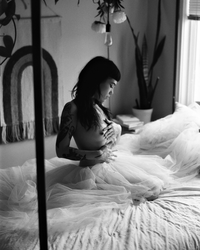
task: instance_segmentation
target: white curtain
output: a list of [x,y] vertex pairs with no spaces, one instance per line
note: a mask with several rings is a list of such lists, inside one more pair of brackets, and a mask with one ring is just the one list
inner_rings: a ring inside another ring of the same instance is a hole
[[179,23],[178,46],[177,75],[176,84],[176,101],[177,101],[183,104],[188,105],[195,101],[195,92],[197,91],[197,87],[195,90],[196,81],[196,77],[199,71],[200,71],[197,67],[198,54],[197,48],[199,32],[199,21],[188,20],[188,16],[187,16],[189,4],[189,0],[181,0],[180,3],[180,16]]

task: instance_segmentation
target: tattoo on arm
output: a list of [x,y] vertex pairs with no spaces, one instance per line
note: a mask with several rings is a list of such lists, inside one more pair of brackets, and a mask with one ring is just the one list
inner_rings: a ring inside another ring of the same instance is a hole
[[[77,151],[80,151],[74,148],[69,148],[69,151],[67,153],[63,153],[62,157],[65,158],[73,160],[84,160],[88,159],[86,153],[86,152],[81,154],[81,153]],[[96,156],[94,156],[94,159],[99,159],[97,158],[101,157],[101,154],[100,154]]]
[[62,114],[60,127],[59,134],[58,134],[56,142],[56,146],[59,147],[60,142],[68,135],[69,140],[71,139],[73,132],[75,128],[73,124],[73,114],[71,112],[71,103],[67,103],[65,106]]
[[66,158],[73,160],[82,160],[86,159],[86,154],[83,155],[77,152],[77,150],[72,148],[69,148],[69,152],[67,153],[65,153],[64,152],[63,157]]
[[[87,155],[87,151],[83,151],[76,148],[69,147],[71,138],[76,128],[76,118],[74,113],[72,110],[72,103],[70,102],[66,104],[64,108],[61,116],[61,120],[59,132],[56,141],[56,147],[59,151],[59,146],[60,148],[60,157],[61,157],[73,160],[83,160],[88,159],[89,155]],[[98,159],[101,155],[98,154],[98,152],[93,152],[93,157]],[[66,143],[66,145],[64,145],[64,149],[61,148],[62,145],[61,142],[65,139],[64,143]],[[88,153],[90,153],[90,159],[91,157],[91,152],[89,152]]]

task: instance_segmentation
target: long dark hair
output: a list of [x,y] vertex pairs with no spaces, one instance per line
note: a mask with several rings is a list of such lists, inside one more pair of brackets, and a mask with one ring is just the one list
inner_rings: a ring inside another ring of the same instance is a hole
[[[96,92],[100,94],[100,84],[110,78],[114,79],[117,81],[119,81],[121,77],[121,74],[117,66],[110,60],[104,57],[98,56],[90,60],[81,71],[79,75],[78,80],[76,84],[72,90],[72,97],[77,105],[78,111],[78,118],[83,127],[89,130],[92,127],[96,128],[99,124],[99,117],[94,106],[94,101],[93,97]],[[110,119],[110,113],[108,109],[96,101],[96,102],[101,108],[107,116]]]

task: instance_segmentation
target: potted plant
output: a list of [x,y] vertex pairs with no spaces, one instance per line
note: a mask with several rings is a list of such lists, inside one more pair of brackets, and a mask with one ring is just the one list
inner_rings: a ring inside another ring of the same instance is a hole
[[[156,35],[153,53],[152,61],[150,65],[148,65],[148,49],[146,37],[144,34],[141,49],[139,43],[139,33],[136,35],[134,30],[131,24],[130,20],[123,10],[124,8],[122,5],[122,0],[100,0],[94,3],[98,3],[98,12],[97,16],[99,16],[101,20],[93,22],[92,29],[100,33],[106,33],[106,21],[109,22],[109,12],[111,12],[112,18],[115,23],[121,23],[127,20],[133,36],[135,47],[135,53],[136,69],[139,91],[139,102],[136,98],[136,104],[134,108],[134,113],[135,115],[146,122],[150,121],[152,112],[152,103],[157,86],[160,79],[158,75],[154,83],[153,72],[154,74],[154,68],[158,61],[162,53],[165,44],[166,36],[164,36],[160,39],[161,13],[161,0],[158,0],[158,7],[157,24]],[[135,114],[136,110],[139,110],[149,114],[149,118],[142,118],[137,114]],[[106,15],[108,18],[105,18]]]
[[[151,120],[152,106],[152,102],[154,97],[155,91],[159,81],[159,77],[158,75],[154,83],[153,82],[153,74],[154,68],[160,57],[162,53],[165,44],[166,36],[163,36],[161,40],[160,37],[161,15],[161,0],[158,0],[158,7],[157,24],[156,37],[155,41],[153,54],[152,61],[150,65],[148,65],[148,49],[146,37],[144,34],[141,48],[140,48],[138,40],[139,40],[139,33],[136,35],[129,19],[127,15],[127,21],[131,30],[133,36],[135,47],[135,54],[136,68],[137,76],[139,91],[139,102],[137,98],[136,100],[136,105],[133,110],[133,112],[136,112],[136,110],[145,110],[146,113],[150,113],[150,118]],[[137,117],[138,115],[135,114]]]

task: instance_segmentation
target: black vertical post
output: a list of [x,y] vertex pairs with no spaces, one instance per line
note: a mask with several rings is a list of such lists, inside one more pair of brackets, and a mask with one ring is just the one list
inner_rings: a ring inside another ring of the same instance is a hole
[[35,119],[35,130],[36,152],[37,176],[37,182],[38,204],[39,230],[40,248],[42,250],[47,250],[48,248],[47,237],[48,239],[47,230],[46,202],[45,180],[44,147],[44,140],[43,117],[43,95],[42,90],[43,92],[42,83],[42,59],[41,36],[41,0],[31,0],[31,7],[32,29],[32,42],[33,48],[32,52],[33,60],[34,99]]
[[176,87],[176,77],[177,73],[176,75],[177,69],[177,61],[178,45],[178,30],[179,20],[180,16],[179,18],[180,8],[180,0],[176,0],[176,11],[175,16],[176,14],[175,19],[175,44],[174,61],[174,75],[173,86],[173,90],[172,107],[172,114],[175,110],[175,105],[176,99],[175,101]]

